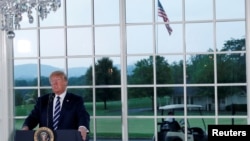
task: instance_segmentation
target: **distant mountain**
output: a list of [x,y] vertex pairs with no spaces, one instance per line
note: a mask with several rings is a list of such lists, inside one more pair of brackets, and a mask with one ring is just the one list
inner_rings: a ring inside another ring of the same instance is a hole
[[[14,68],[14,79],[17,80],[21,80],[25,79],[26,80],[30,80],[36,78],[38,75],[38,65],[36,64],[24,64],[22,65],[15,65]],[[69,72],[68,77],[78,77],[86,73],[86,72],[88,68],[86,67],[76,67],[74,68],[69,68]],[[41,65],[41,76],[49,76],[51,72],[56,70],[60,70],[62,69],[58,68],[48,65]],[[132,66],[128,66],[127,72],[130,76],[131,75],[134,68],[134,66],[130,65]],[[114,65],[119,69],[120,69],[120,66],[118,65]]]
[[[16,65],[14,68],[14,78],[15,80],[26,79],[33,79],[37,77],[38,75],[38,68],[37,64],[25,64],[23,65]],[[68,77],[72,77],[79,76],[81,74],[85,74],[88,68],[80,67],[76,68],[70,68],[69,71]],[[41,76],[49,76],[51,72],[57,70],[61,70],[60,68],[52,67],[54,66],[45,65],[41,65]]]
[[68,77],[78,77],[85,74],[88,69],[87,67],[73,67],[75,68],[70,68],[69,71]]

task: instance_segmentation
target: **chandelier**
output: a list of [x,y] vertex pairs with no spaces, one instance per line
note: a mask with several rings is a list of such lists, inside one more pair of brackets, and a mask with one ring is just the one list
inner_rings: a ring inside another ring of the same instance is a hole
[[22,21],[22,17],[24,13],[27,13],[28,20],[30,24],[32,24],[34,20],[32,13],[33,8],[37,11],[37,14],[42,20],[46,18],[48,14],[52,11],[56,11],[61,5],[61,0],[0,0],[0,10],[1,20],[0,27],[2,31],[6,31],[7,35],[8,38],[13,39],[15,36],[14,30],[17,30],[21,28],[20,23]]

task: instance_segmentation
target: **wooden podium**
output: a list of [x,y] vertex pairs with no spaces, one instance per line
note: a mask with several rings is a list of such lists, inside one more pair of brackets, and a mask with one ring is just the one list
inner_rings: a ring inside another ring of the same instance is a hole
[[[54,132],[54,141],[82,141],[81,135],[79,131],[75,130],[57,130],[55,131]],[[34,138],[35,130],[24,131],[22,130],[16,130],[15,137],[14,141],[34,141]]]

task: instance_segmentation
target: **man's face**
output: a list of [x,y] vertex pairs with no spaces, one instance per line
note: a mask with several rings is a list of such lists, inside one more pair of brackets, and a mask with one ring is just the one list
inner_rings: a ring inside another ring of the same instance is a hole
[[67,81],[61,76],[51,76],[50,81],[51,86],[54,93],[56,94],[60,94],[64,92],[67,86]]

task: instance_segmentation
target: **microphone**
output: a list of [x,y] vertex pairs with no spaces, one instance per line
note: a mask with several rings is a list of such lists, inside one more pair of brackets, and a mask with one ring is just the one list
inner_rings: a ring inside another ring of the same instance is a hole
[[49,96],[47,107],[47,127],[49,127],[49,115],[50,103],[53,101],[54,97],[53,93],[52,92]]

